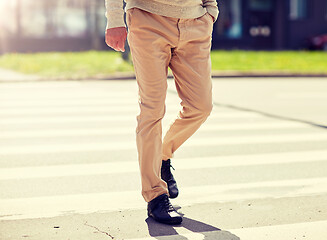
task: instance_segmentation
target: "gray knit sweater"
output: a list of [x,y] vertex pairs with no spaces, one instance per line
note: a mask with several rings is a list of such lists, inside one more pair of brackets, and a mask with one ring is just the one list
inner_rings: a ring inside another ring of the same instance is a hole
[[[207,12],[213,17],[215,22],[217,20],[219,11],[218,9],[216,0],[111,0],[105,0],[106,8],[107,28],[121,27],[125,27],[124,18],[124,12],[131,8],[136,7],[152,13],[164,16],[176,18],[195,18],[200,17]],[[125,10],[123,8],[123,1],[125,1],[126,5]]]

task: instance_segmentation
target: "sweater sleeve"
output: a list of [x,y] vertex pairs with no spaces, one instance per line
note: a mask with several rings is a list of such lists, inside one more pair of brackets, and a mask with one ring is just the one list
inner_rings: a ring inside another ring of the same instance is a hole
[[202,0],[203,4],[203,7],[205,7],[207,11],[210,15],[214,17],[214,23],[218,18],[218,16],[219,12],[216,0]]
[[126,27],[124,20],[124,13],[123,4],[123,0],[105,0],[106,11],[105,15],[107,19],[107,24],[106,29],[118,27]]

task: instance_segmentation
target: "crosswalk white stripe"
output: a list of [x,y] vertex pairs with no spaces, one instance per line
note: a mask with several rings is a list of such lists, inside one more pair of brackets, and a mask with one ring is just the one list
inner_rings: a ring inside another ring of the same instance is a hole
[[12,168],[0,168],[0,180],[16,179],[39,178],[46,178],[68,176],[95,175],[99,174],[122,173],[138,172],[138,165],[137,160],[133,162],[121,162],[107,163],[91,164],[69,165],[50,166],[42,167],[34,167]]
[[325,236],[327,236],[327,221],[318,221],[314,222],[310,222],[280,225],[259,227],[238,229],[233,229],[229,231],[239,237],[243,240],[251,240],[255,239],[266,240],[284,240],[297,239],[314,240],[321,239]]
[[94,142],[90,143],[67,144],[36,145],[32,145],[12,146],[8,146],[0,148],[0,154],[6,155],[13,154],[32,154],[58,152],[64,153],[65,152],[69,152],[92,151],[101,151],[124,150],[128,150],[135,149],[136,145],[135,141],[127,141],[121,142],[113,141],[109,142],[99,143]]
[[[127,191],[123,192],[115,192],[95,193],[71,195],[48,196],[27,198],[5,199],[0,199],[0,211],[2,216],[1,220],[7,220],[31,218],[54,217],[69,211],[74,211],[78,213],[90,213],[100,211],[111,211],[140,209],[144,209],[146,205],[139,191]],[[178,200],[178,204],[183,207],[190,206],[201,203],[239,201],[250,199],[260,199],[270,197],[294,197],[325,193],[327,192],[327,178],[314,178],[310,179],[298,179],[278,181],[257,182],[236,184],[212,185],[183,188],[183,193],[181,193]],[[235,194],[240,189],[242,189],[242,194]],[[286,190],[283,186],[288,186]]]
[[[276,153],[234,156],[218,156],[212,157],[190,158],[178,159],[174,161],[174,167],[179,170],[192,169],[217,168],[220,167],[243,166],[277,164],[282,164],[306,162],[327,161],[327,151],[302,151],[296,152]],[[36,178],[46,178],[68,176],[96,175],[105,174],[139,172],[139,167],[137,161],[136,161],[84,164],[58,165],[50,166],[23,167],[19,168],[0,168],[0,180]]]
[[[76,113],[84,113],[82,114],[97,113],[120,112],[122,113],[131,112],[133,113],[138,111],[138,104],[130,104],[128,105],[121,105],[99,106],[78,106],[70,107],[72,106],[60,107],[55,107],[38,109],[30,109],[26,108],[22,109],[1,109],[0,113],[0,117],[5,117],[22,116],[27,117],[31,115],[36,115],[39,117],[45,115],[51,114],[62,115],[69,113],[71,114]],[[170,107],[170,110],[175,110],[177,111],[181,109],[177,106],[173,107]],[[234,112],[230,114],[235,114]]]
[[109,99],[105,97],[97,97],[91,98],[75,99],[48,99],[44,101],[40,101],[39,99],[32,100],[28,99],[23,101],[19,100],[15,101],[16,100],[11,100],[7,102],[2,102],[0,105],[0,111],[10,108],[21,109],[25,108],[26,109],[42,109],[48,107],[80,107],[85,106],[83,107],[100,106],[110,106],[119,104],[120,105],[125,105],[130,104],[132,105],[137,103],[137,96],[133,96],[128,98],[119,98]]
[[137,105],[124,105],[126,106],[121,105],[103,106],[79,107],[55,107],[39,109],[25,109],[27,108],[21,109],[1,109],[0,113],[0,117],[9,117],[7,118],[18,116],[28,117],[31,116],[36,115],[39,117],[44,117],[50,114],[53,115],[59,115],[57,116],[68,114],[66,113],[72,114],[77,113],[81,114],[81,113],[86,115],[92,113],[108,113],[112,112],[117,113],[126,113],[133,112],[131,113],[138,112]]
[[[188,140],[183,146],[215,146],[230,145],[251,144],[274,143],[293,143],[311,141],[317,142],[323,141],[327,141],[327,133],[308,133],[304,134],[290,134],[268,135],[242,136],[220,137],[195,137]],[[134,140],[132,141],[122,141],[120,142],[116,141],[84,143],[61,144],[41,145],[27,145],[5,146],[0,149],[0,154],[4,155],[15,154],[32,154],[56,152],[69,152],[92,151],[100,151],[123,150],[129,150],[136,149],[136,144]]]
[[[5,124],[9,125],[18,124],[27,124],[31,123],[35,124],[42,123],[59,123],[82,122],[87,122],[110,121],[134,121],[137,113],[138,115],[138,110],[134,109],[133,111],[125,111],[126,114],[120,115],[115,113],[111,113],[111,115],[104,115],[94,116],[90,115],[72,116],[41,116],[43,115],[37,116],[23,116],[19,118],[15,117],[7,117],[0,119],[0,125]],[[231,118],[244,119],[256,119],[261,118],[266,119],[258,114],[234,112],[226,113],[222,113],[216,112],[211,114],[210,118],[211,122],[214,119],[227,119]],[[166,114],[165,118],[172,118],[177,116],[177,110],[175,114]]]
[[111,128],[103,127],[105,128],[87,128],[67,129],[59,128],[53,129],[37,130],[39,129],[31,130],[24,130],[20,131],[14,130],[10,131],[1,131],[0,139],[7,139],[30,138],[53,137],[65,137],[70,136],[68,137],[79,136],[105,136],[117,134],[135,134],[136,125],[134,126],[129,126],[122,128],[113,127]]
[[[101,136],[117,134],[134,134],[136,126],[128,127],[120,128],[115,127],[107,128],[109,127],[97,128],[88,128],[66,129],[61,128],[51,129],[37,130],[39,129],[31,130],[20,130],[22,131],[13,130],[5,131],[7,130],[2,130],[0,135],[0,139],[19,138],[26,138],[49,137],[79,136],[90,136],[94,135]],[[217,124],[209,121],[201,127],[201,132],[208,131],[227,131],[234,130],[232,131],[245,130],[258,130],[267,129],[271,130],[276,129],[310,129],[310,127],[305,124],[301,123],[287,122],[281,122],[273,121],[275,122],[243,123],[229,123]]]
[[[1,88],[2,91],[7,92],[11,90],[11,89],[14,91],[21,90],[23,91],[33,89],[44,89],[42,88],[48,89],[52,89],[57,88],[66,89],[72,88],[76,89],[76,86],[80,88],[84,86],[83,82],[71,80],[66,80],[63,82],[59,82],[55,80],[54,81],[48,80],[50,81],[45,81],[33,83],[27,82],[20,82],[16,84],[8,83],[2,83]],[[99,81],[93,80],[92,83],[99,83]]]
[[128,98],[118,98],[110,99],[106,97],[99,97],[75,99],[76,98],[70,99],[59,99],[61,98],[53,99],[47,99],[41,102],[40,99],[27,99],[23,101],[19,100],[12,100],[4,102],[4,100],[0,105],[0,110],[9,109],[7,108],[21,109],[25,108],[30,109],[37,109],[35,108],[42,109],[48,107],[79,107],[96,106],[100,105],[101,106],[120,105],[133,104],[137,103],[137,96],[132,96]]
[[327,221],[317,221],[313,222],[305,222],[288,224],[268,226],[254,227],[245,228],[237,229],[231,229],[215,231],[205,232],[193,232],[187,231],[185,234],[185,229],[178,227],[174,227],[178,235],[170,235],[162,236],[126,239],[127,240],[178,240],[182,239],[189,240],[220,239],[237,240],[251,240],[255,239],[266,240],[285,240],[296,239],[315,240],[322,239],[323,236],[327,236]]
[[[18,109],[12,108],[0,109],[0,118],[7,117],[22,116],[27,117],[31,115],[36,115],[39,117],[45,115],[63,115],[69,113],[71,114],[76,113],[82,113],[87,114],[91,113],[95,113],[122,112],[120,113],[130,112],[134,113],[139,111],[138,104],[134,103],[135,104],[131,103],[127,105],[118,104],[117,105],[85,106],[63,106],[49,107],[45,106],[44,108],[26,108]],[[250,112],[228,111],[222,111],[221,109],[217,109],[211,114],[216,114],[218,113],[223,116],[226,115],[247,116],[251,116],[256,114]],[[181,110],[181,106],[177,105],[167,107],[167,111],[173,112]]]
[[[129,92],[133,92],[137,91],[137,85],[135,81],[133,84],[119,80],[110,80],[110,83],[106,83],[99,81],[95,80],[83,82],[79,81],[70,81],[65,80],[64,82],[52,81],[54,82],[49,81],[45,82],[29,83],[25,84],[21,82],[18,84],[8,84],[2,83],[1,85],[0,92],[9,93],[20,93],[28,95],[32,92],[40,94],[48,93],[54,95],[60,95],[66,93],[74,96],[74,94],[81,93],[90,94],[98,92],[104,94],[118,91],[122,93]],[[54,91],[59,90],[61,91]]]
[[61,91],[59,93],[55,91],[57,89],[53,87],[52,91],[42,91],[42,89],[39,91],[30,91],[28,95],[25,91],[1,91],[1,98],[7,100],[23,100],[27,99],[31,100],[38,99],[44,99],[44,100],[61,98],[62,99],[75,99],[92,98],[92,97],[96,98],[100,96],[111,98],[120,98],[132,96],[136,96],[135,91],[130,91],[126,90],[126,91],[120,89],[116,91],[112,90],[107,92],[99,91],[98,94],[92,91],[88,91],[87,89],[83,90],[77,90],[73,92],[69,91],[70,90],[64,91],[63,89],[57,88]]
[[[134,105],[138,103],[138,96],[136,95],[130,94],[124,97],[116,98],[108,98],[108,96],[85,96],[81,98],[76,98],[62,99],[57,97],[53,98],[42,99],[43,101],[37,98],[33,99],[27,99],[23,101],[21,100],[11,99],[7,101],[2,100],[0,107],[0,111],[5,110],[9,108],[20,109],[42,109],[50,107],[77,107],[100,106],[125,105],[129,104]],[[166,101],[166,105],[170,106],[170,103],[176,103],[177,106],[179,106],[179,100],[169,97],[167,97]]]
[[210,168],[238,166],[264,165],[278,164],[297,163],[304,162],[327,161],[327,151],[301,151],[291,152],[271,153],[259,154],[243,155],[221,156],[208,157],[190,158],[176,159],[174,162],[174,166],[178,169],[191,169]]
[[81,122],[79,123],[88,122],[101,122],[106,121],[104,122],[117,121],[132,121],[136,119],[131,117],[133,115],[118,115],[112,114],[112,116],[105,115],[101,116],[87,116],[89,115],[81,116],[51,116],[39,118],[37,117],[32,117],[10,118],[0,119],[0,125],[7,124],[5,125],[24,124],[38,124],[45,123],[49,124],[52,123],[64,123]]
[[106,94],[100,93],[98,95],[92,94],[86,92],[72,93],[67,92],[56,95],[53,94],[49,92],[46,92],[42,94],[40,94],[36,92],[32,93],[31,91],[30,95],[27,95],[23,93],[0,93],[1,101],[5,103],[13,101],[35,101],[39,100],[42,101],[46,101],[50,100],[50,101],[58,99],[70,101],[70,100],[81,99],[97,99],[101,98],[104,99],[127,98],[131,99],[132,97],[137,100],[137,95],[134,94],[136,93],[130,92],[124,92],[120,93],[120,91],[114,92],[115,91],[111,91]]
[[[248,144],[272,143],[288,143],[292,142],[293,143],[297,142],[310,141],[327,141],[327,133],[302,133],[300,134],[290,134],[268,135],[261,135],[245,136],[241,136],[233,137],[235,136],[227,137],[212,137],[202,138],[198,137],[190,138],[186,143],[185,141],[184,146],[206,146],[225,145]],[[327,148],[327,143],[326,146]]]

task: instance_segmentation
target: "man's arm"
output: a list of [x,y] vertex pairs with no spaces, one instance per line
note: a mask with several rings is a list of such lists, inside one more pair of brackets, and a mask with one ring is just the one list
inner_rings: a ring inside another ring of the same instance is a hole
[[123,0],[105,0],[106,11],[107,25],[106,29],[118,27],[125,27],[124,18]]
[[206,9],[209,14],[213,17],[213,21],[215,22],[217,20],[219,12],[216,0],[202,0],[203,4],[203,5]]
[[125,51],[124,47],[127,36],[127,32],[126,27],[124,21],[124,17],[123,0],[105,0],[106,12],[107,23],[105,40],[108,46],[112,48],[117,51],[121,51],[123,52]]

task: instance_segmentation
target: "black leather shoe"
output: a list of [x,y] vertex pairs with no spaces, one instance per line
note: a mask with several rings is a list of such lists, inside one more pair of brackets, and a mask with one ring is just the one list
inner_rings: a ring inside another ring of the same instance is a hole
[[179,215],[170,202],[169,198],[167,194],[162,194],[149,202],[148,205],[147,209],[148,213],[148,216],[161,223],[174,225],[172,224],[180,224],[182,221],[182,216]]
[[175,198],[178,196],[179,192],[176,181],[175,180],[171,172],[171,167],[174,169],[171,165],[171,160],[169,159],[165,161],[162,161],[161,174],[161,178],[167,183],[168,187],[169,197],[171,198]]

